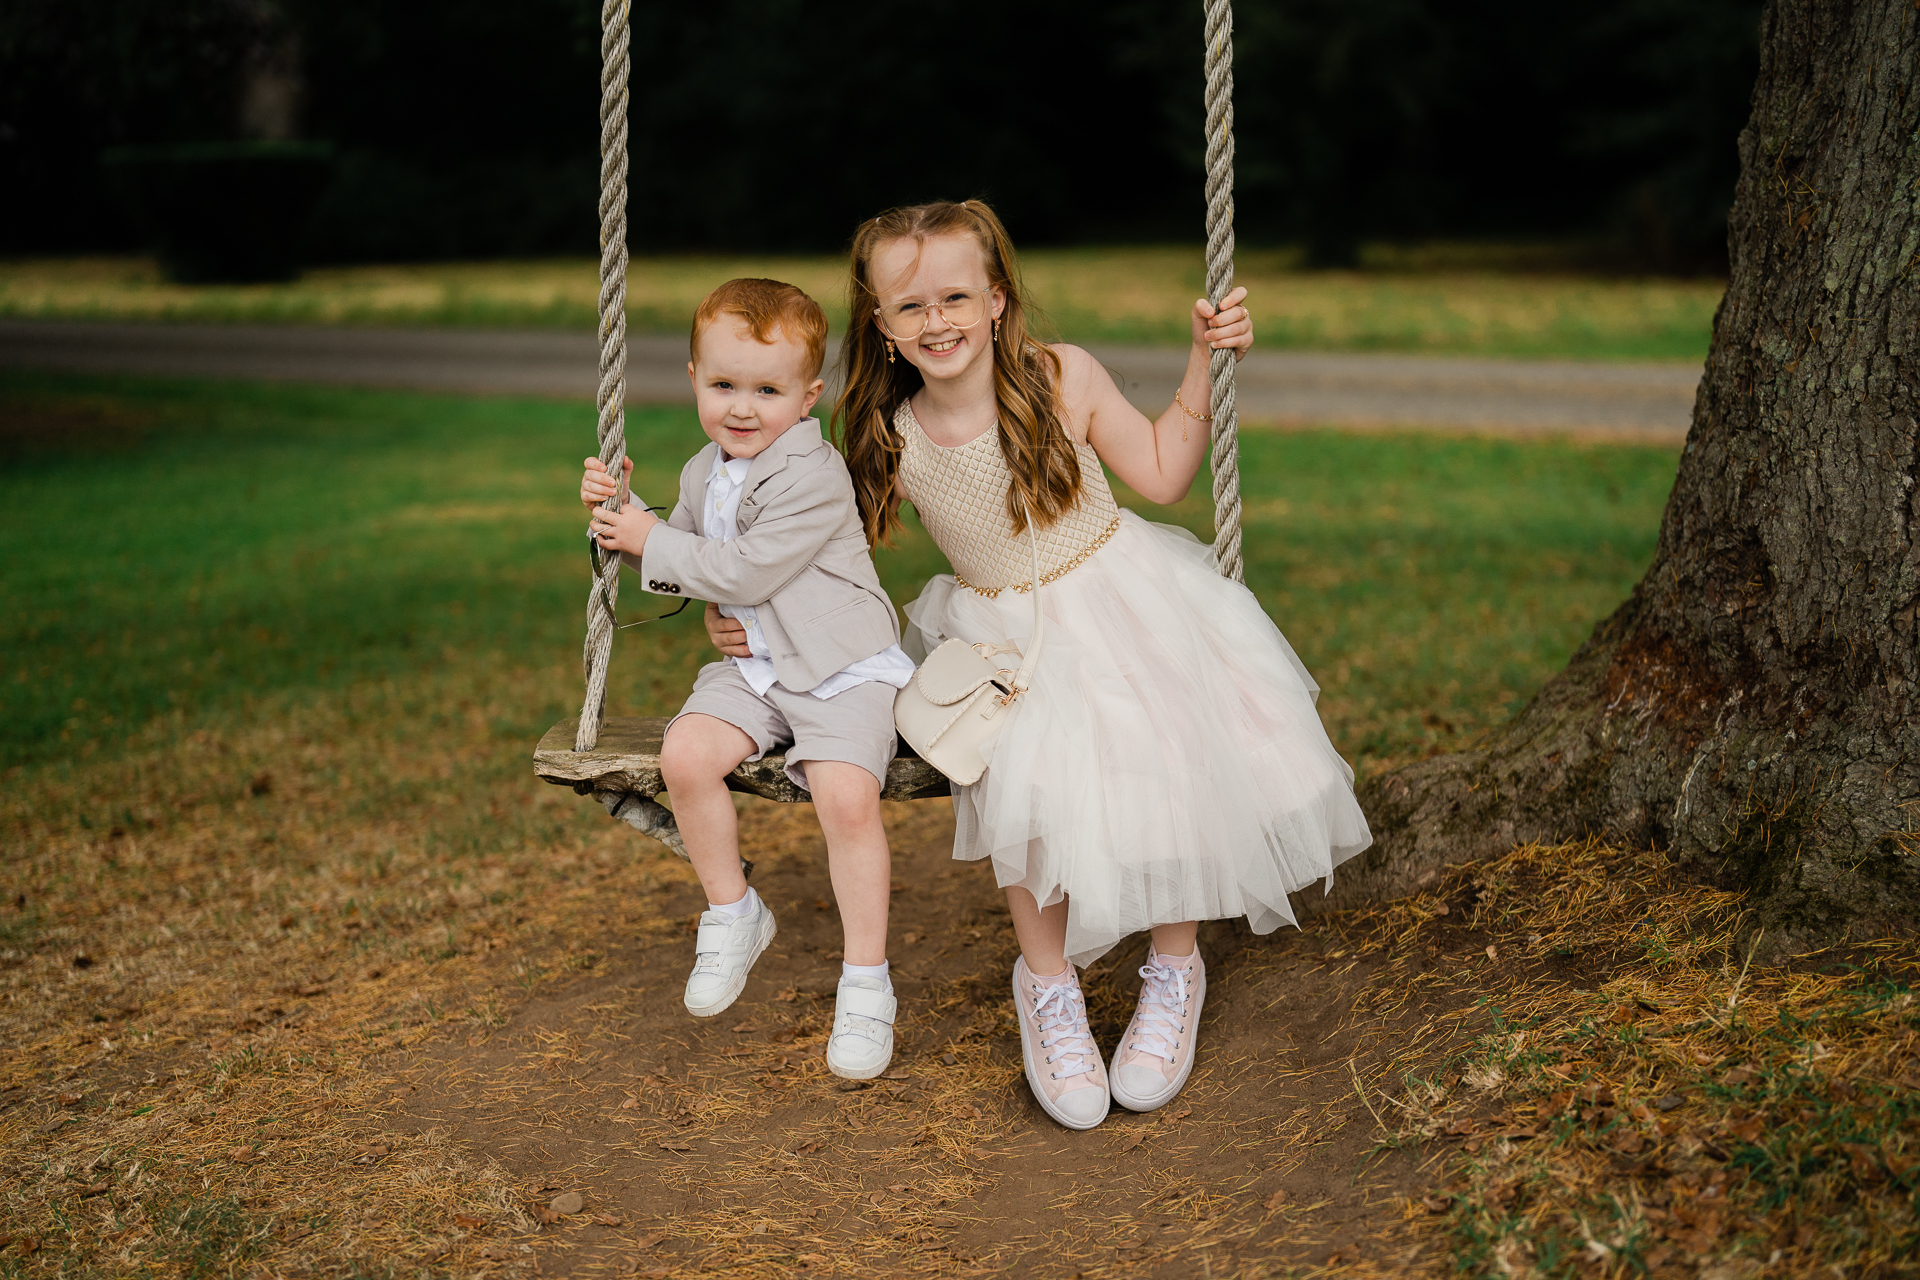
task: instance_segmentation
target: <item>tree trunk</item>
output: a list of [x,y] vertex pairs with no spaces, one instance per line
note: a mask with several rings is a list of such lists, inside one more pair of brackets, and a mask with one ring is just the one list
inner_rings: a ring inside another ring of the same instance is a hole
[[1598,835],[1627,846],[1663,846],[1720,884],[1746,890],[1772,957],[1803,946],[1912,929],[1920,901],[1920,732],[1915,719],[1920,656],[1916,396],[1920,365],[1920,0],[1770,0],[1763,18],[1761,62],[1750,121],[1738,140],[1742,171],[1728,227],[1731,275],[1653,564],[1625,604],[1597,628],[1566,669],[1482,749],[1427,761],[1372,781],[1361,793],[1380,840],[1334,901],[1409,891],[1438,865],[1491,855],[1522,841]]

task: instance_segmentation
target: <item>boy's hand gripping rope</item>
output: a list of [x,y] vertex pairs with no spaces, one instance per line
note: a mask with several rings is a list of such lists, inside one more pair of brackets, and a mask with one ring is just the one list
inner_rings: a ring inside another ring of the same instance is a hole
[[[1234,152],[1232,95],[1233,85],[1232,14],[1230,0],[1205,0],[1205,93],[1207,236],[1207,296],[1216,308],[1233,287],[1234,230],[1233,175]],[[1241,503],[1238,478],[1234,354],[1231,350],[1212,350],[1210,360],[1212,467],[1216,522],[1214,557],[1218,572],[1236,581],[1245,581],[1241,543]]]
[[[624,413],[626,347],[627,199],[629,82],[629,0],[603,0],[601,55],[599,238],[600,242],[598,434],[600,459],[610,476],[621,477],[625,460]],[[586,676],[586,691],[575,739],[575,751],[594,750],[604,714],[608,664],[615,626],[621,555],[603,556],[588,602],[588,625],[583,657]],[[618,492],[600,505],[611,512],[620,508]]]

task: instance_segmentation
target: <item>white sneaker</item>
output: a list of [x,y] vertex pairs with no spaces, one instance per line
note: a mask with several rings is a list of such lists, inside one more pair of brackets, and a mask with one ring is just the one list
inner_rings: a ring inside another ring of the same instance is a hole
[[827,1063],[832,1074],[850,1080],[867,1080],[882,1074],[891,1061],[894,1045],[894,1022],[898,1003],[885,979],[863,975],[845,975],[839,981],[833,1030],[827,1046]]
[[1073,967],[1057,979],[1036,979],[1021,956],[1014,968],[1013,988],[1026,1077],[1033,1096],[1048,1115],[1068,1128],[1088,1131],[1103,1122],[1111,1106],[1105,1070],[1089,1027],[1083,998]]
[[696,942],[696,961],[685,987],[684,1002],[688,1011],[696,1017],[713,1017],[728,1008],[742,992],[749,970],[775,936],[776,924],[772,911],[755,895],[753,911],[737,918],[723,911],[708,910],[700,916]]
[[1176,966],[1150,949],[1147,964],[1138,971],[1144,980],[1134,1016],[1113,1055],[1110,1074],[1112,1096],[1120,1104],[1136,1112],[1152,1111],[1171,1101],[1183,1088],[1193,1069],[1199,1021],[1206,991],[1205,968],[1197,947],[1191,958]]

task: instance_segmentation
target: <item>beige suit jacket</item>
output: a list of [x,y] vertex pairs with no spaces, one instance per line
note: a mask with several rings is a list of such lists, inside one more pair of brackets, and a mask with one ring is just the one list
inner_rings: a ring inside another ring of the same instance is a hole
[[718,444],[710,443],[682,468],[679,499],[666,523],[651,530],[641,557],[624,556],[652,592],[754,608],[781,685],[803,692],[851,664],[871,657],[899,641],[898,618],[873,566],[845,460],[822,435],[817,418],[797,422],[752,461],[736,516],[737,538],[720,542],[699,535],[701,509]]

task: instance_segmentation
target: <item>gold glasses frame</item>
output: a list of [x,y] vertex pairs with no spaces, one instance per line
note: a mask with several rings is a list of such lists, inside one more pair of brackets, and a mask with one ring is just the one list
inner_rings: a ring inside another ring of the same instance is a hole
[[984,304],[980,318],[968,324],[958,324],[947,316],[944,304],[937,302],[927,302],[922,324],[919,329],[910,334],[897,333],[887,326],[883,306],[876,306],[873,310],[877,327],[896,342],[907,342],[917,340],[927,329],[933,310],[940,310],[942,318],[949,327],[964,330],[974,328],[991,317],[992,287],[982,290],[967,289],[949,291],[978,295]]

